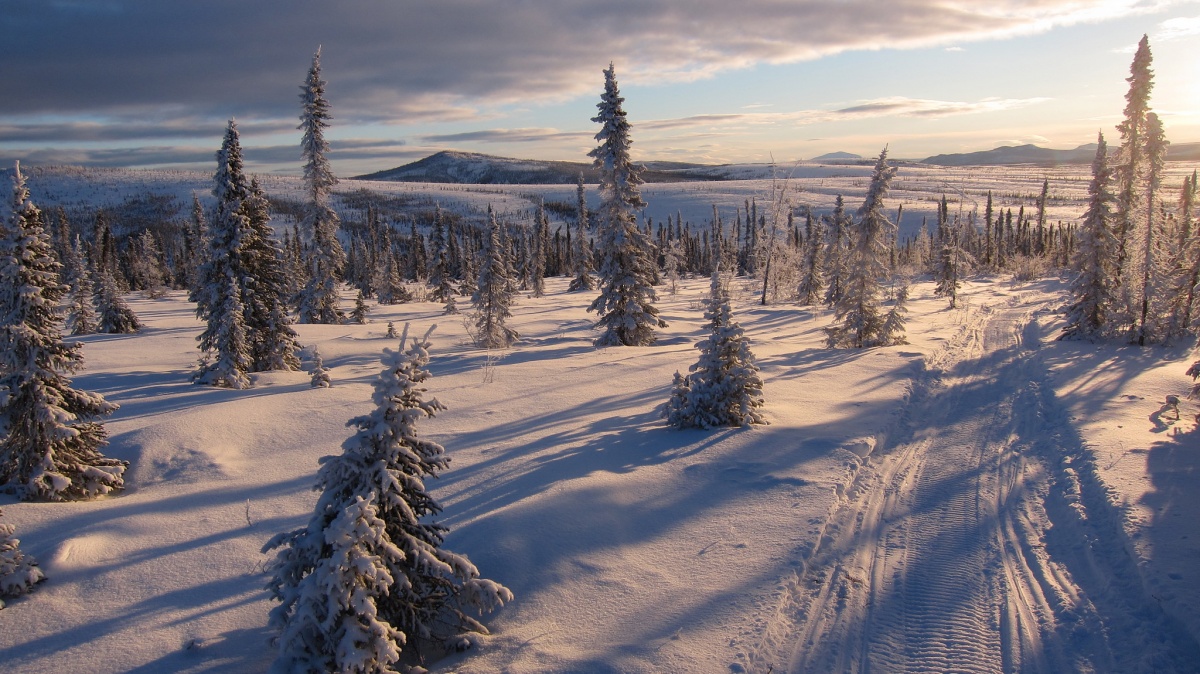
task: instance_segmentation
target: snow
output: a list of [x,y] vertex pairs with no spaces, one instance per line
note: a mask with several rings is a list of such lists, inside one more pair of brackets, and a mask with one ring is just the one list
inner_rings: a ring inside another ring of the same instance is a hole
[[[863,350],[823,348],[831,311],[822,308],[758,305],[753,283],[732,283],[733,310],[760,365],[768,426],[703,431],[667,429],[655,410],[669,395],[673,373],[694,363],[709,279],[684,279],[676,296],[658,289],[663,327],[655,347],[593,348],[591,293],[566,293],[567,278],[549,278],[544,298],[519,297],[508,324],[523,336],[511,349],[489,352],[473,347],[464,327],[434,301],[372,307],[367,325],[297,325],[300,343],[319,348],[333,386],[313,389],[306,371],[253,374],[253,389],[227,390],[190,384],[201,326],[181,292],[158,299],[125,296],[146,327],[139,334],[82,336],[85,366],[73,383],[122,406],[109,418],[107,456],[131,461],[124,494],[89,503],[25,503],[0,494],[4,518],[49,579],[0,610],[0,659],[6,672],[263,672],[270,663],[264,541],[307,522],[314,505],[317,458],[340,452],[348,420],[370,410],[371,383],[378,374],[388,320],[422,334],[434,322],[428,391],[449,409],[423,422],[423,435],[445,446],[452,464],[427,486],[444,508],[448,549],[467,555],[483,576],[511,588],[516,599],[483,620],[492,633],[467,652],[425,664],[434,672],[720,672],[889,670],[1191,671],[1200,660],[1199,520],[1200,401],[1188,399],[1187,346],[1148,348],[1060,341],[1065,282],[966,278],[954,311],[927,281],[911,285],[906,345]],[[664,214],[687,202],[699,221],[719,185],[647,186],[647,202],[675,188]],[[1167,394],[1181,397],[1179,420],[1164,404]],[[459,192],[483,204],[498,193]]]

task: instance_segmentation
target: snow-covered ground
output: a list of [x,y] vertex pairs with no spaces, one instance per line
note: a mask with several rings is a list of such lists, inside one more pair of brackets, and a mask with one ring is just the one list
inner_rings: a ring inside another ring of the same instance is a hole
[[477,648],[430,665],[435,671],[486,672],[1101,671],[1192,671],[1200,667],[1200,517],[1198,401],[1183,400],[1178,421],[1163,400],[1189,391],[1187,350],[1055,342],[1064,287],[1056,280],[1015,285],[1004,279],[976,278],[965,287],[966,306],[951,311],[926,282],[913,286],[907,345],[860,351],[822,348],[828,310],[760,305],[744,283],[735,283],[735,311],[761,364],[770,426],[712,431],[668,431],[655,410],[668,396],[673,373],[695,362],[707,279],[692,280],[659,303],[669,326],[654,347],[595,349],[588,295],[565,293],[565,279],[551,279],[547,297],[520,299],[511,322],[523,339],[509,351],[487,353],[469,345],[462,322],[429,302],[376,308],[367,326],[296,326],[303,343],[319,347],[335,385],[312,390],[305,372],[261,374],[249,391],[218,390],[189,384],[200,326],[182,295],[129,301],[147,325],[141,334],[83,337],[86,368],[74,381],[122,405],[109,421],[110,455],[131,461],[125,494],[91,503],[40,504],[0,497],[5,517],[50,579],[0,612],[0,668],[7,672],[262,672],[269,663],[263,542],[307,520],[318,457],[340,451],[347,419],[367,411],[388,321],[434,331],[429,392],[450,408],[421,428],[453,458],[449,470],[431,484],[451,532],[445,544],[515,592],[515,601],[485,620],[493,632]]

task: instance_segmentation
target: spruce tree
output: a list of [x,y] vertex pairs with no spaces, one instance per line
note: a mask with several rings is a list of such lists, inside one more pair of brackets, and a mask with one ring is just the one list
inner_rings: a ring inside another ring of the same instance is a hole
[[95,291],[95,300],[98,316],[97,332],[108,334],[130,334],[138,332],[142,326],[136,314],[128,305],[121,296],[116,280],[109,271],[100,271],[97,276],[97,281]]
[[831,347],[845,347],[862,348],[900,343],[904,335],[885,331],[886,320],[880,313],[881,280],[888,274],[888,247],[893,226],[883,211],[883,203],[896,170],[887,164],[887,150],[885,146],[876,163],[864,203],[857,213],[858,221],[853,228],[848,259],[849,272],[842,297],[835,306],[835,323],[827,328],[827,344]]
[[303,226],[311,233],[313,248],[309,261],[310,279],[300,294],[299,313],[301,323],[335,324],[342,322],[343,314],[339,307],[339,279],[346,262],[345,253],[337,237],[340,221],[336,213],[329,205],[330,188],[338,182],[326,157],[329,147],[324,137],[324,129],[329,126],[329,105],[324,96],[326,82],[320,76],[320,48],[314,55],[301,93],[302,109],[299,129],[303,131],[301,146],[305,162],[303,178],[309,200]]
[[[1116,222],[1117,254],[1115,266],[1117,286],[1124,291],[1138,276],[1128,266],[1138,258],[1129,249],[1138,233],[1141,217],[1145,212],[1143,183],[1146,176],[1146,116],[1149,111],[1149,100],[1153,85],[1152,57],[1148,43],[1148,36],[1143,34],[1130,67],[1131,76],[1125,80],[1131,85],[1127,93],[1123,120],[1117,127],[1122,139],[1119,158],[1114,172],[1117,186],[1116,195]],[[1131,322],[1135,311],[1129,293],[1123,293],[1127,300],[1126,312]]]
[[649,239],[637,226],[637,211],[645,206],[639,188],[643,181],[630,157],[630,127],[623,107],[612,63],[605,73],[605,91],[598,106],[599,114],[591,120],[604,128],[594,136],[601,144],[589,153],[600,176],[601,204],[596,216],[597,236],[601,259],[599,271],[601,293],[588,308],[598,314],[597,326],[605,331],[595,342],[595,346],[649,346],[655,342],[655,327],[666,327],[666,322],[660,319],[654,303],[657,297],[652,285],[657,269]]
[[256,372],[277,370],[292,371],[300,368],[298,338],[293,328],[286,301],[287,283],[283,252],[274,239],[274,232],[270,224],[269,205],[265,194],[255,179],[250,181],[248,196],[242,205],[246,218],[239,249],[243,273],[239,283],[251,360],[251,370]]
[[273,537],[262,550],[279,550],[269,569],[268,590],[280,604],[271,611],[269,624],[278,634],[278,654],[272,672],[395,672],[404,652],[415,654],[427,643],[446,648],[466,648],[465,633],[488,631],[466,611],[490,611],[513,598],[509,589],[480,577],[477,568],[465,557],[442,548],[447,528],[428,519],[441,513],[441,507],[426,490],[425,479],[438,476],[450,463],[441,445],[417,436],[416,422],[445,409],[436,399],[425,400],[429,334],[407,346],[407,326],[398,351],[385,350],[382,360],[385,367],[374,385],[375,410],[348,423],[357,432],[343,444],[342,455],[322,457],[315,490],[322,492],[307,527]]
[[509,268],[505,261],[499,237],[499,227],[494,212],[489,208],[489,228],[476,290],[473,297],[474,310],[469,319],[473,327],[472,336],[477,346],[488,349],[508,348],[518,337],[518,332],[506,326],[506,321],[511,315],[510,309],[513,292]]
[[825,304],[835,306],[844,294],[846,280],[849,273],[848,264],[848,254],[850,218],[845,214],[844,200],[842,194],[837,194],[835,201],[835,206],[829,218],[829,243],[825,250],[824,273],[826,280]]
[[668,424],[676,428],[708,428],[724,426],[742,426],[767,423],[759,410],[763,406],[762,383],[757,365],[741,327],[732,317],[730,297],[719,272],[713,272],[705,317],[708,322],[709,336],[695,345],[702,353],[685,378],[676,372],[672,395],[660,412]]
[[57,501],[90,499],[121,490],[127,462],[106,457],[98,450],[106,444],[107,432],[97,418],[110,414],[118,408],[100,395],[71,388],[68,376],[82,366],[81,344],[65,344],[62,338],[63,325],[57,309],[68,289],[58,279],[60,264],[54,259],[39,209],[32,203],[19,164],[15,168],[11,212],[0,238],[0,418],[5,422],[0,447],[0,483],[24,499]]
[[4,608],[4,598],[13,598],[30,592],[36,584],[46,579],[35,560],[22,552],[19,546],[20,542],[14,535],[15,531],[14,526],[0,521],[0,609]]
[[92,334],[99,330],[94,302],[94,290],[90,272],[87,267],[80,238],[76,235],[69,259],[72,269],[70,275],[72,282],[70,293],[66,326],[73,336]]
[[199,270],[199,285],[192,298],[197,304],[197,317],[206,322],[206,328],[197,338],[202,355],[200,368],[193,378],[199,383],[240,389],[249,387],[248,373],[253,369],[250,340],[247,330],[242,292],[247,285],[242,242],[251,237],[249,219],[243,204],[250,196],[250,186],[243,172],[240,143],[236,123],[230,119],[221,149],[217,153],[217,168],[213,192],[217,202],[210,229],[208,253]]
[[821,263],[826,234],[820,220],[814,219],[810,212],[806,219],[806,231],[801,258],[803,267],[798,288],[798,302],[804,306],[813,306],[820,302],[825,284]]
[[544,200],[539,205],[531,233],[531,251],[529,267],[529,284],[533,297],[542,297],[545,293],[545,275],[547,260],[547,249],[549,245],[549,221],[545,211]]
[[1071,285],[1072,302],[1067,311],[1067,322],[1060,339],[1093,339],[1103,336],[1111,327],[1109,323],[1115,302],[1115,265],[1117,241],[1113,229],[1115,215],[1112,208],[1115,199],[1111,191],[1113,172],[1108,163],[1107,145],[1100,132],[1095,157],[1092,164],[1092,178],[1088,190],[1088,205],[1080,225],[1074,263],[1077,273]]
[[596,289],[595,280],[592,276],[593,269],[592,253],[588,245],[588,238],[587,234],[589,227],[588,214],[583,175],[581,171],[578,178],[577,187],[576,220],[576,234],[574,238],[575,249],[572,255],[574,277],[568,287],[568,292],[589,291]]

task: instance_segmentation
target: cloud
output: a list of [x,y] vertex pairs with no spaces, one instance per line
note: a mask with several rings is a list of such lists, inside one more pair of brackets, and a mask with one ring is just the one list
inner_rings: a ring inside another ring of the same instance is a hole
[[541,142],[559,140],[583,140],[592,141],[595,132],[563,132],[555,129],[535,128],[528,129],[497,129],[481,130],[448,134],[421,136],[422,142],[429,144],[443,144],[463,142],[515,143]]
[[0,85],[9,114],[112,114],[130,108],[181,106],[204,118],[295,118],[299,105],[297,89],[319,44],[334,117],[355,115],[397,122],[472,118],[484,104],[564,99],[597,90],[602,81],[600,69],[614,59],[620,77],[633,85],[692,80],[757,64],[794,62],[852,50],[960,45],[971,41],[1046,31],[1057,26],[1112,19],[1163,7],[1134,0],[1010,0],[1002,3],[932,0],[864,4],[839,0],[781,3],[774,0],[695,0],[685,3],[614,0],[604,3],[563,0],[529,0],[519,8],[489,0],[449,0],[433,3],[363,0],[292,0],[288,3],[211,0],[201,3],[175,3],[152,0],[94,3],[10,0],[0,18],[2,71]]

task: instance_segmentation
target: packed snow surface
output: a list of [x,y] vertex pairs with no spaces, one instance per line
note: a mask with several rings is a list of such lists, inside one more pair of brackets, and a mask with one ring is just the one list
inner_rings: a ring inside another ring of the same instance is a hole
[[[522,338],[510,349],[489,352],[472,347],[462,321],[430,302],[375,306],[366,325],[298,325],[299,341],[320,350],[333,386],[313,389],[306,371],[259,374],[248,391],[192,385],[201,325],[181,292],[160,299],[126,296],[146,326],[139,334],[83,336],[85,367],[74,383],[122,406],[106,423],[111,441],[104,454],[131,461],[124,494],[86,503],[25,503],[0,495],[4,519],[49,579],[0,611],[0,670],[7,672],[264,672],[271,663],[262,543],[308,521],[319,456],[340,452],[348,420],[370,410],[371,383],[380,370],[388,320],[421,334],[434,323],[428,394],[449,407],[418,430],[447,448],[451,468],[427,486],[444,507],[448,549],[468,555],[483,575],[512,589],[516,600],[484,620],[493,633],[468,652],[425,663],[433,672],[489,672],[1190,671],[1200,670],[1200,489],[1200,401],[1187,400],[1189,345],[1153,348],[1057,341],[1066,286],[1059,278],[1028,282],[980,276],[967,281],[954,311],[923,281],[911,286],[906,345],[864,350],[824,348],[827,308],[759,305],[753,280],[732,283],[733,311],[759,361],[768,425],[742,429],[669,431],[656,411],[671,391],[672,375],[696,363],[708,278],[687,279],[674,297],[659,287],[663,328],[655,346],[596,349],[592,293],[566,293],[567,278],[549,279],[544,298],[519,297],[508,323]],[[209,190],[209,176],[167,173],[123,176],[50,169],[30,174],[36,204],[116,203],[143,190],[162,190],[183,201]],[[1035,198],[1045,171],[999,173],[902,167],[889,208],[905,203],[905,227],[914,232],[942,190],[980,203],[982,189]],[[541,199],[572,200],[570,186],[440,187],[371,183],[380,194],[409,195],[461,211],[496,210],[515,218]],[[697,227],[717,204],[725,217],[752,196],[764,203],[772,182],[758,180],[645,187],[656,221],[678,212]],[[793,177],[802,200],[826,209],[839,192],[855,205],[868,178],[856,167],[806,168]],[[1079,170],[1056,181],[1055,217],[1079,218]],[[272,197],[300,193],[297,179],[265,179]],[[1177,412],[1165,403],[1169,394],[1183,399]]]
[[448,448],[452,467],[431,485],[452,531],[446,544],[513,591],[517,599],[488,620],[493,633],[468,653],[430,664],[435,671],[479,672],[922,671],[1190,671],[1200,662],[1195,473],[1198,456],[1195,401],[1183,401],[1178,421],[1160,402],[1187,389],[1185,350],[1055,342],[1062,285],[1053,281],[1018,285],[982,277],[967,285],[965,307],[950,311],[928,283],[914,286],[907,345],[869,350],[823,349],[824,309],[758,306],[747,285],[734,282],[736,312],[761,365],[769,426],[707,431],[668,431],[655,410],[668,396],[673,373],[695,362],[707,279],[695,279],[659,302],[669,326],[654,347],[595,349],[586,296],[565,292],[565,279],[551,279],[547,297],[520,299],[510,323],[523,337],[511,350],[487,352],[471,347],[462,324],[430,302],[376,308],[369,325],[296,326],[304,343],[319,346],[334,386],[311,389],[306,372],[258,374],[254,389],[232,392],[189,384],[200,326],[180,294],[157,300],[128,298],[148,327],[138,335],[83,337],[87,367],[75,383],[122,405],[109,422],[109,454],[132,462],[125,494],[90,503],[44,504],[3,501],[4,515],[50,579],[0,612],[0,658],[10,672],[258,672],[270,664],[261,545],[273,534],[302,525],[311,511],[317,457],[340,451],[346,420],[369,409],[370,382],[379,369],[387,321],[409,321],[421,331],[434,323],[430,393],[449,407],[422,431]]

